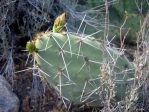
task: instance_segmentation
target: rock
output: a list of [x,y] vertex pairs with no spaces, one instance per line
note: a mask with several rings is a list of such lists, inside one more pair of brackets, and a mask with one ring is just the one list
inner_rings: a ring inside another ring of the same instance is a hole
[[19,110],[19,100],[17,96],[12,92],[12,89],[10,85],[5,79],[4,77],[0,75],[0,112],[18,112]]

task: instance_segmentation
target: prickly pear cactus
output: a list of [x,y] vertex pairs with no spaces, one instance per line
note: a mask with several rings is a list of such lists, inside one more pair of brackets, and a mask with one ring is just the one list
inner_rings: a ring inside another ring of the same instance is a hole
[[[146,0],[131,0],[131,3],[130,0],[114,0],[110,3],[109,4],[109,20],[110,22],[108,23],[109,29],[108,35],[109,35],[108,39],[111,40],[114,36],[116,40],[120,38],[120,28],[123,24],[125,20],[126,20],[126,21],[122,29],[121,28],[122,36],[126,35],[126,41],[136,44],[138,37],[138,33],[141,27],[143,21],[146,16],[148,9],[148,4]],[[101,38],[104,37],[103,21],[105,21],[105,15],[102,15],[99,10],[97,14],[95,10],[93,14],[92,12],[92,16],[89,12],[87,15],[90,16],[96,19],[93,21],[97,21],[96,24],[91,23],[90,25],[85,23],[82,25],[82,29],[79,30],[83,32],[86,34],[92,34],[96,32],[98,33],[94,34],[94,37],[99,38],[103,40],[105,38]],[[102,0],[86,0],[85,3],[80,6],[81,8],[79,9],[82,9],[83,6],[87,8],[88,9],[97,7],[96,11],[99,7],[99,6],[103,6],[104,8],[105,2]],[[80,25],[82,23],[76,22],[75,25],[78,29]],[[127,13],[127,20],[126,18],[126,11]],[[100,31],[100,32],[97,31],[101,30]],[[85,31],[84,29],[85,27]],[[101,25],[103,26],[100,26]]]
[[[55,33],[50,32],[40,35],[36,36],[36,39],[34,40],[37,52],[35,51],[33,55],[39,67],[43,73],[49,83],[55,86],[59,92],[62,97],[75,103],[84,102],[92,102],[93,105],[98,105],[99,103],[100,98],[101,86],[100,86],[102,81],[100,80],[101,72],[101,66],[104,65],[109,66],[111,69],[109,76],[112,78],[112,76],[116,76],[113,79],[116,84],[115,93],[115,98],[119,99],[119,100],[123,97],[125,92],[124,88],[126,83],[130,81],[126,80],[134,76],[133,75],[129,73],[129,69],[133,69],[133,65],[129,62],[125,56],[120,56],[119,52],[97,41],[93,38],[89,37],[82,37],[71,34],[63,35],[65,34]],[[106,71],[107,73],[110,71]]]
[[[124,17],[126,16],[125,12],[127,12],[127,19],[125,24],[124,27],[123,33],[125,34],[128,30],[129,28],[129,32],[128,32],[126,40],[128,40],[128,41],[136,43],[136,42],[138,38],[137,31],[138,33],[141,27],[140,26],[140,25],[146,15],[148,10],[148,6],[146,1],[144,0],[141,1],[131,0],[131,2],[128,0],[118,0],[117,2],[112,5],[112,9],[110,9],[114,12],[111,12],[110,17],[110,18],[112,22],[113,23],[111,24],[116,23],[116,25],[121,26],[126,18]],[[119,32],[116,33],[119,34]],[[141,7],[142,6],[144,7]],[[117,17],[119,18],[116,18]]]

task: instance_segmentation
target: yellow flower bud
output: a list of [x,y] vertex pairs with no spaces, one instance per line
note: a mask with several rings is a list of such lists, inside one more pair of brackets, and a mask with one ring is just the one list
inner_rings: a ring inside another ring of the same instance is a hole
[[66,16],[66,15],[67,14],[63,13],[57,17],[54,22],[53,29],[52,28],[53,32],[57,32],[57,33],[61,31],[63,28],[65,24]]

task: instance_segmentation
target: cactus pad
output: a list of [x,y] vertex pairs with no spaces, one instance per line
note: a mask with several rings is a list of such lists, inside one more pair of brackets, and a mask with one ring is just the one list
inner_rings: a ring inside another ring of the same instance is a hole
[[101,84],[101,74],[102,70],[101,69],[101,65],[105,65],[110,68],[111,71],[106,71],[108,75],[111,79],[114,75],[113,79],[116,85],[115,92],[115,98],[117,99],[121,99],[125,93],[124,86],[125,88],[126,83],[128,83],[128,79],[133,77],[133,76],[130,72],[131,69],[133,69],[133,65],[129,62],[125,56],[121,56],[119,52],[107,46],[103,43],[101,43],[90,37],[83,37],[71,34],[68,34],[64,35],[64,34],[48,32],[42,35],[36,37],[35,44],[36,48],[39,52],[34,53],[34,57],[41,70],[49,83],[55,86],[63,98],[75,102],[73,103],[88,102],[93,102],[90,104],[96,105],[100,104],[99,102],[100,100]]

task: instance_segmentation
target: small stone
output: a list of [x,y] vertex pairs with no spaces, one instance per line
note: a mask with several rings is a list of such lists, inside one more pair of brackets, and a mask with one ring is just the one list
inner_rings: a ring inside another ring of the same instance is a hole
[[12,89],[10,85],[3,76],[0,75],[0,112],[18,112],[19,110],[19,100],[17,96],[12,92]]

